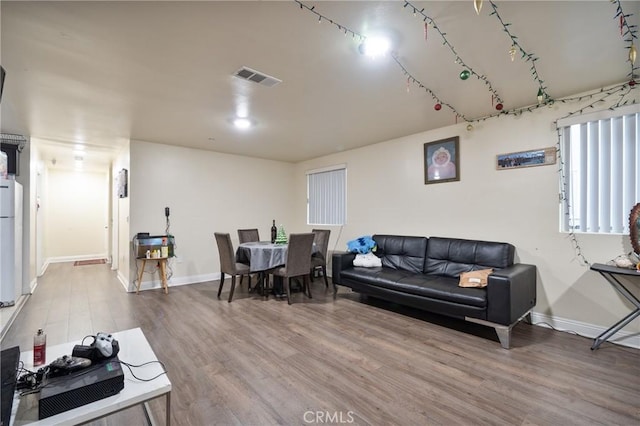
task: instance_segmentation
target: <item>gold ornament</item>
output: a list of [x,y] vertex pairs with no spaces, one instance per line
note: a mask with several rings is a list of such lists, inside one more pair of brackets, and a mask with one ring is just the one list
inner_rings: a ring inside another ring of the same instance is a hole
[[635,45],[632,44],[629,53],[629,61],[630,61],[633,66],[634,64],[636,59],[637,53],[635,46]]
[[513,62],[515,58],[515,56],[517,52],[515,45],[512,45],[512,46],[509,51],[510,57],[511,57],[511,61]]
[[483,0],[474,0],[474,7],[477,14],[479,15],[482,8],[483,2]]

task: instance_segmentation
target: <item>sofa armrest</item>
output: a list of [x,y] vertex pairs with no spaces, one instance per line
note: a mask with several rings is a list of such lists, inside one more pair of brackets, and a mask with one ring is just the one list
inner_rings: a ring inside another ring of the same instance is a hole
[[341,279],[341,271],[349,267],[353,267],[353,261],[355,258],[355,253],[347,252],[341,252],[333,252],[332,259],[332,280],[334,284],[342,284]]
[[507,268],[495,270],[488,278],[487,293],[487,320],[496,323],[504,325],[511,325],[517,321],[536,305],[536,285],[537,269],[535,265],[521,264],[515,264]]

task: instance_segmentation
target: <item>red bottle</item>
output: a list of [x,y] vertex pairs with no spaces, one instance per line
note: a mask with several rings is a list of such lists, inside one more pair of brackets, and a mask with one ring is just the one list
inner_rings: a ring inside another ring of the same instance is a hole
[[36,366],[44,365],[46,362],[46,334],[40,328],[34,337],[33,360],[33,365]]

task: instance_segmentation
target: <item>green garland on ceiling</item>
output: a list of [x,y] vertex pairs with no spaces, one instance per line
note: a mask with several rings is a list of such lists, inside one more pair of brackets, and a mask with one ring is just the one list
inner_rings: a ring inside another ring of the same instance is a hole
[[[637,25],[629,25],[627,18],[634,15],[632,14],[625,14],[622,9],[621,0],[610,0],[616,4],[616,13],[613,19],[619,19],[621,35],[624,41],[628,43],[628,45],[625,49],[629,50],[630,54],[632,48],[635,50],[634,44],[634,40],[637,39]],[[630,63],[630,71],[626,76],[632,81],[639,76],[635,72],[639,67],[634,67],[634,63],[629,54],[627,61]]]
[[493,11],[489,14],[495,16],[503,27],[503,31],[509,36],[513,47],[520,51],[521,57],[523,59],[527,62],[531,62],[530,72],[538,85],[538,91],[537,95],[539,104],[547,102],[551,99],[546,90],[547,89],[544,85],[544,82],[540,76],[534,63],[540,59],[532,53],[526,52],[519,42],[517,37],[511,33],[509,29],[510,23],[505,23],[498,12],[498,8],[493,1],[489,1]]
[[[350,34],[353,39],[357,38],[360,42],[364,42],[367,37],[321,14],[315,10],[315,6],[310,7],[298,0],[293,0],[301,9],[306,10],[316,15],[319,23],[326,22],[330,23],[346,36]],[[407,78],[407,83],[412,83],[427,92],[438,104],[446,106],[452,110],[456,115],[466,121],[469,121],[450,104],[442,101],[433,91],[424,85],[412,75],[411,75],[407,69],[400,61],[396,54],[392,53],[391,55],[395,62],[400,67]]]
[[[478,79],[487,85],[497,104],[503,104],[503,101],[496,90],[485,75],[480,75],[470,66],[466,64],[458,54],[452,44],[447,40],[446,35],[438,26],[433,18],[424,13],[425,8],[419,9],[409,1],[405,1],[403,8],[407,9],[408,5],[412,10],[414,15],[421,14],[423,22],[427,23],[439,34],[443,41],[443,45],[449,48],[455,57],[455,62],[462,66]],[[426,34],[426,27],[425,29],[425,36]]]
[[[540,108],[552,105],[556,102],[562,103],[579,102],[590,99],[595,99],[590,104],[569,114],[582,114],[585,110],[593,108],[599,103],[603,102],[611,96],[619,95],[619,100],[608,109],[614,109],[621,106],[637,102],[634,97],[630,100],[626,98],[629,93],[636,88],[633,80],[606,89],[602,88],[579,96],[573,96],[557,99],[553,99],[548,96],[543,85],[543,81],[539,76],[535,67],[536,56],[527,52],[517,44],[524,58],[532,63],[532,74],[540,86],[538,96],[542,92],[544,102],[525,107],[508,110],[502,110],[486,116],[474,119],[467,118],[448,103],[443,101],[430,89],[412,75],[399,59],[396,53],[391,53],[392,58],[401,69],[407,79],[407,84],[411,83],[424,90],[439,104],[447,107],[455,113],[456,119],[460,118],[469,123],[484,121],[488,119],[504,115],[519,116],[526,112],[531,112]],[[299,0],[293,0],[299,7],[316,15],[320,23],[324,21],[330,23],[345,35],[349,35],[361,42],[365,41],[367,37],[315,11],[315,6],[308,6]],[[630,16],[621,12],[621,5],[619,9],[622,17],[621,21],[627,29],[626,34],[631,41],[636,37],[636,26],[626,24],[626,18]],[[509,24],[505,24],[500,17],[494,4],[490,1],[496,16],[515,45],[518,38],[508,31]],[[415,13],[421,13],[425,20],[433,25],[435,23],[423,13],[424,9],[420,10],[415,9]],[[456,51],[445,38],[445,43],[458,58]],[[403,7],[414,6],[406,0]]]

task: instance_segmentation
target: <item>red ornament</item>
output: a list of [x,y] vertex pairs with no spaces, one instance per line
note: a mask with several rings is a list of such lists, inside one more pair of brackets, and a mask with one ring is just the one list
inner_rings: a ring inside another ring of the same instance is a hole
[[436,103],[434,106],[434,109],[437,111],[441,110],[442,106],[440,103]]
[[501,103],[497,103],[495,106],[496,110],[501,111],[503,108],[503,104]]
[[630,80],[632,81],[628,81],[630,82],[628,83],[630,87],[636,86],[634,85],[636,84],[635,80]]

